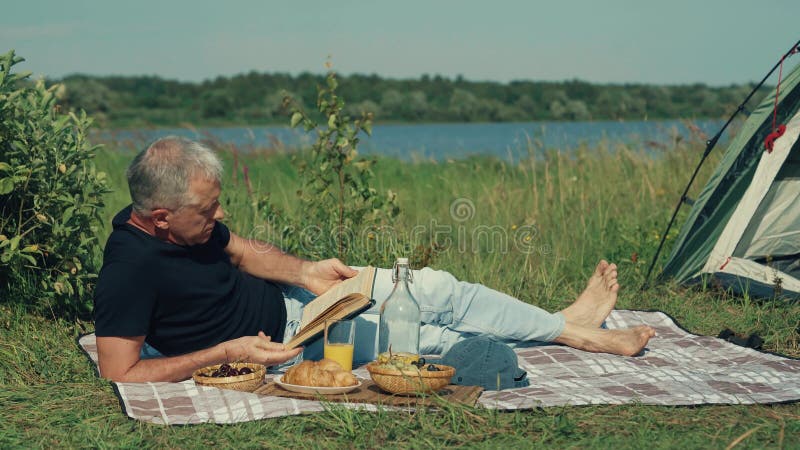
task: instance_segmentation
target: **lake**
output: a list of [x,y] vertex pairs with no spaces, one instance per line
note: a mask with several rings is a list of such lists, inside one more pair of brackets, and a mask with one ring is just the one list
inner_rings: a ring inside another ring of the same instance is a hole
[[[651,151],[660,148],[669,148],[677,137],[690,140],[692,134],[685,122],[674,120],[661,121],[591,122],[470,123],[375,125],[371,137],[363,136],[359,148],[361,154],[382,154],[406,160],[421,159],[445,160],[463,158],[474,154],[489,155],[512,161],[526,155],[531,145],[538,151],[543,148],[570,151],[582,145],[593,147],[604,142],[612,148],[621,143]],[[240,127],[181,129],[147,129],[101,132],[99,137],[113,140],[138,149],[155,139],[169,135],[179,135],[195,139],[213,139],[225,144],[233,144],[243,151],[258,148],[279,148],[290,149],[310,145],[314,136],[283,126],[265,126],[261,127]],[[725,122],[721,120],[704,120],[691,123],[709,137],[714,135]]]

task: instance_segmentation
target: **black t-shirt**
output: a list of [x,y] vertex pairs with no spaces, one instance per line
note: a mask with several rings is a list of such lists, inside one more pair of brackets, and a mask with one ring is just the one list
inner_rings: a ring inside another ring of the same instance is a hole
[[224,250],[230,239],[230,233],[226,226],[217,222],[207,243],[190,246],[182,246],[163,241],[127,223],[132,210],[129,206],[116,215],[112,222],[114,228],[106,244],[103,263],[94,297],[96,336],[146,336],[146,342],[167,356],[182,354],[210,347],[221,342],[262,331],[276,342],[282,342],[286,319],[286,311],[281,290],[275,284],[246,274],[233,265]]

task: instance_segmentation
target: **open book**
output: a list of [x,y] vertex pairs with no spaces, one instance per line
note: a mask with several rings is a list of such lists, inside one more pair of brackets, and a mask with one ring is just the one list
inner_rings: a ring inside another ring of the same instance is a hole
[[354,317],[373,305],[372,294],[376,271],[376,267],[368,266],[363,269],[355,276],[337,284],[313,300],[304,307],[299,330],[293,338],[284,345],[290,349],[299,346],[311,340],[323,332],[326,320],[339,320]]

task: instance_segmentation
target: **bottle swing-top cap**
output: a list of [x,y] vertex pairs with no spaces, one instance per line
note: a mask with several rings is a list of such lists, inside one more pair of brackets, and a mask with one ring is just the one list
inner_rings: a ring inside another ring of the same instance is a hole
[[407,276],[406,280],[410,283],[413,283],[413,276],[409,265],[409,261],[407,257],[398,257],[393,267],[392,274],[392,282],[397,283],[400,279],[400,272],[399,267],[402,266],[406,267],[407,272]]

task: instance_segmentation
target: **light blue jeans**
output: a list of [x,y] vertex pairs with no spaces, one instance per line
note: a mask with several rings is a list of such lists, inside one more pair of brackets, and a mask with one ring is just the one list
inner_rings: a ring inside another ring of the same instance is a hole
[[[448,272],[425,268],[413,271],[413,281],[409,288],[421,307],[420,354],[443,354],[454,344],[471,336],[480,335],[490,336],[513,346],[530,346],[552,341],[562,333],[565,325],[565,317],[560,312],[552,313],[482,285],[460,281]],[[377,304],[356,318],[356,332],[354,354],[354,364],[375,360],[377,351],[379,311],[383,302],[387,299],[394,287],[391,269],[378,269],[372,295]],[[288,340],[296,333],[304,305],[313,300],[314,295],[305,289],[289,286],[284,289],[287,312],[287,324],[284,341]],[[304,349],[304,359],[318,360],[323,356],[322,340],[318,339]]]
[[[560,312],[552,313],[482,285],[460,281],[448,272],[425,268],[413,271],[413,282],[409,287],[421,308],[420,353],[425,354],[442,354],[454,344],[471,336],[480,335],[490,336],[513,346],[527,346],[552,341],[562,333],[565,325],[565,317]],[[375,360],[378,338],[377,334],[380,307],[390,294],[394,286],[391,269],[377,269],[376,278],[372,295],[377,304],[356,318],[356,332],[354,350],[354,364]],[[315,298],[315,294],[296,286],[282,285],[287,313],[287,322],[284,335],[284,342],[288,341],[298,330],[304,306]],[[316,360],[323,357],[322,339],[318,339],[306,347],[301,358]],[[142,358],[162,356],[145,342],[142,352]],[[299,358],[281,366],[295,363]]]

